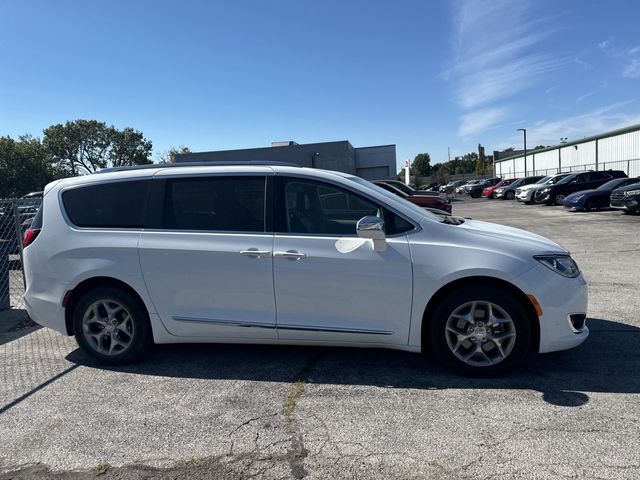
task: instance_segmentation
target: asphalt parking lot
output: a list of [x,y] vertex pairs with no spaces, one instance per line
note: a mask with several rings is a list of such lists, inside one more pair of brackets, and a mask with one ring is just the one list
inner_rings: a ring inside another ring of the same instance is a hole
[[549,237],[571,250],[590,285],[589,339],[576,350],[533,356],[522,369],[500,379],[472,379],[453,375],[415,354],[376,350],[213,345],[157,347],[149,360],[134,366],[108,369],[91,363],[77,348],[74,340],[16,319],[0,335],[1,388],[0,393],[0,479],[15,478],[311,478],[472,478],[640,478],[640,273],[640,217],[611,212],[570,213],[559,207],[524,206],[512,201],[465,200],[453,202],[454,214],[524,228]]

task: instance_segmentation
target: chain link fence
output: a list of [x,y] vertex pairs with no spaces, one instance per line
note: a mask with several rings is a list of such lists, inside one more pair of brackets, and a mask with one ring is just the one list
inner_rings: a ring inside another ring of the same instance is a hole
[[41,198],[22,198],[18,199],[0,199],[0,312],[12,309],[24,309],[23,295],[25,290],[25,284],[22,265],[22,240],[25,232],[29,227],[41,203]]

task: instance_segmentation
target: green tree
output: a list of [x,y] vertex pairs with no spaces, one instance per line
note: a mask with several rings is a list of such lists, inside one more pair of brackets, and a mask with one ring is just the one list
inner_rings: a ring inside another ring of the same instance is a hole
[[99,169],[111,166],[124,166],[151,163],[150,158],[152,143],[144,138],[141,132],[129,128],[119,131],[114,127],[95,120],[75,120],[60,124],[53,125],[44,130],[43,144],[60,169],[73,176],[81,174],[91,173]]
[[167,151],[163,152],[158,155],[158,159],[160,164],[175,163],[177,154],[184,154],[191,153],[191,150],[187,147],[183,145],[178,148],[171,146]]
[[116,167],[121,166],[140,165],[153,163],[150,158],[152,147],[152,142],[144,138],[142,133],[131,128],[126,128],[120,131],[112,127],[109,130],[109,135],[111,146],[108,153],[108,157],[112,166]]
[[431,172],[431,167],[430,163],[431,159],[429,153],[421,153],[416,155],[411,165],[410,171],[411,175],[415,176],[424,177],[429,176]]
[[22,135],[16,140],[9,137],[0,137],[0,197],[4,198],[21,196],[32,191],[42,190],[46,184],[62,175],[52,164],[50,158],[40,140],[29,135]]

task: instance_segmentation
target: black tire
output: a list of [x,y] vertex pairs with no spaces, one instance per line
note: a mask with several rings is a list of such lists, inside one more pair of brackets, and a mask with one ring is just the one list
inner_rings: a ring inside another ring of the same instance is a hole
[[[84,294],[77,304],[73,313],[73,330],[77,342],[84,352],[102,363],[110,365],[122,365],[136,362],[143,358],[148,352],[153,344],[152,331],[147,310],[139,300],[123,289],[108,286],[91,290]],[[95,347],[90,344],[83,331],[83,316],[92,304],[102,300],[113,301],[122,305],[131,318],[133,336],[132,334],[129,345],[119,353],[108,355],[98,352]]]
[[470,196],[473,198],[480,198],[482,193],[482,192],[478,190],[475,190],[471,192]]
[[515,197],[515,192],[511,191],[507,191],[503,198],[507,199],[508,200],[513,200]]
[[[430,321],[429,330],[429,339],[431,348],[437,359],[444,365],[466,375],[477,376],[492,376],[507,372],[522,362],[530,350],[532,337],[531,320],[520,302],[502,289],[490,286],[467,286],[454,291],[442,299],[436,308]],[[490,302],[496,305],[509,315],[515,329],[515,341],[510,352],[499,362],[486,366],[477,366],[466,363],[455,355],[447,342],[447,322],[449,318],[460,306],[473,301]]]
[[598,209],[593,200],[587,200],[585,203],[584,210],[587,212],[598,210]]
[[566,196],[563,194],[558,194],[554,196],[553,203],[548,204],[550,205],[562,205],[564,204],[564,200]]

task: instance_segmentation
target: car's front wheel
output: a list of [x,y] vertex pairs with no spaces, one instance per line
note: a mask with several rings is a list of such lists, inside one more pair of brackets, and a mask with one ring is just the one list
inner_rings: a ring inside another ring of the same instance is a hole
[[507,191],[504,197],[505,198],[508,200],[513,200],[515,197],[515,193],[512,191]]
[[509,370],[522,361],[528,352],[531,344],[531,325],[527,313],[518,301],[503,290],[492,287],[475,287],[469,286],[457,290],[446,296],[436,308],[430,323],[430,340],[432,349],[436,356],[442,363],[466,374],[482,376],[493,375]]
[[90,290],[79,300],[74,311],[73,318],[74,333],[78,344],[88,354],[106,364],[117,365],[135,362],[143,357],[152,345],[152,334],[148,315],[144,306],[127,291],[112,287],[104,287]]
[[554,199],[555,206],[556,205],[563,205],[564,203],[565,195],[561,194],[557,194]]

